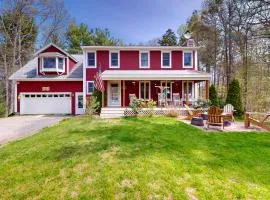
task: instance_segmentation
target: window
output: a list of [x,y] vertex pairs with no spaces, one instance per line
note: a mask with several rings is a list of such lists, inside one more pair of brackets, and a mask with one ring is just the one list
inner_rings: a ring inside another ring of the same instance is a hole
[[162,68],[170,68],[171,66],[171,53],[169,52],[162,52],[162,66],[161,64]]
[[87,94],[92,94],[94,91],[94,81],[87,81]]
[[192,68],[192,52],[184,52],[183,56],[184,55],[183,61],[184,63],[183,64],[183,68]]
[[119,68],[119,52],[111,52],[110,55],[110,68]]
[[[188,97],[189,99],[193,99],[194,97],[194,96],[193,81],[189,81],[188,84],[189,88],[188,86]],[[185,80],[183,83],[183,96],[185,100],[187,97],[187,85]]]
[[167,99],[171,100],[172,98],[172,83],[171,82],[167,82],[167,86],[165,81],[164,80],[162,83],[161,81],[161,84],[163,87],[164,88],[162,92]]
[[96,68],[96,53],[94,52],[88,52],[87,55],[87,59],[88,67],[92,68]]
[[140,55],[140,68],[149,68],[149,52],[141,52]]
[[65,66],[64,62],[64,58],[63,57],[59,57],[55,56],[57,57],[42,57],[42,71],[59,71],[63,72],[64,70],[64,66]]
[[144,82],[140,82],[140,86],[139,90],[140,90],[139,94],[139,98],[144,99],[150,99],[150,82],[148,81]]
[[43,60],[43,68],[46,69],[52,69],[56,68],[56,57],[44,57]]

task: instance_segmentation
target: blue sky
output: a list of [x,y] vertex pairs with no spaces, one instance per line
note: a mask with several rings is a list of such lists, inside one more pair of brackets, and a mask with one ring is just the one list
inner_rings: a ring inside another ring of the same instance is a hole
[[203,0],[65,0],[66,6],[72,18],[75,19],[77,23],[85,23],[91,28],[108,28],[111,32],[112,36],[122,39],[126,44],[131,43],[136,44],[146,42],[154,38],[159,37],[169,28],[172,28],[175,32],[180,25],[185,23],[195,9],[200,9]]

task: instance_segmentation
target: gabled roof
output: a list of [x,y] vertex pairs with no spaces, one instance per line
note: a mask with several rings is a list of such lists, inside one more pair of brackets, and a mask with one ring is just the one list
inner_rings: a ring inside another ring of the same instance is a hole
[[61,51],[61,52],[65,54],[69,57],[73,59],[74,61],[78,62],[78,60],[73,56],[58,46],[52,43],[51,43],[46,46],[37,51],[34,55],[35,56],[37,56],[41,53],[47,49],[52,46],[56,48]]
[[38,75],[37,71],[38,69],[38,57],[35,57],[31,60],[28,63],[13,74],[11,75],[9,79],[11,80],[36,81],[53,81],[51,80],[59,81],[63,80],[64,81],[75,81],[79,80],[79,81],[83,79],[83,55],[72,55],[77,61],[78,63],[73,67],[75,68],[71,70],[68,75]]

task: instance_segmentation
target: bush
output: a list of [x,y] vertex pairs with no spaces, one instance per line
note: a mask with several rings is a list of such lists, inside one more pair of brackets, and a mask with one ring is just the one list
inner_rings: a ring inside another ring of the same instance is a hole
[[149,108],[149,116],[153,116],[154,112],[154,107],[156,106],[156,102],[151,99],[151,101],[150,99],[147,103],[147,107]]
[[168,110],[168,112],[166,114],[167,117],[178,117],[179,116],[179,112],[178,114],[177,110],[173,109],[172,109]]
[[211,102],[212,107],[213,106],[217,106],[218,105],[218,101],[217,92],[215,86],[212,84],[209,89],[209,98]]
[[242,116],[244,112],[243,111],[243,107],[241,97],[241,90],[240,85],[238,80],[234,79],[229,85],[226,101],[226,104],[231,104],[233,105],[235,110],[236,110],[236,115],[238,116]]
[[100,105],[100,102],[98,102],[96,97],[94,96],[92,96],[87,103],[86,110],[86,114],[87,114],[92,117],[94,114],[98,113],[97,110],[97,109]]
[[133,111],[136,116],[137,116],[142,109],[142,104],[143,100],[135,98],[132,98],[130,103],[129,106]]
[[96,102],[94,106],[95,106],[94,108],[96,113],[100,113],[101,112],[102,102],[102,92],[95,89],[92,95],[92,97],[94,97]]

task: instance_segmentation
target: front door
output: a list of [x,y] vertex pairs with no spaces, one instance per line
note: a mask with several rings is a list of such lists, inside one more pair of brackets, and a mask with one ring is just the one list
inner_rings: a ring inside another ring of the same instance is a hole
[[84,114],[83,101],[83,93],[79,92],[76,92],[76,96],[75,94],[76,98],[75,103],[76,103],[75,112],[76,115]]
[[112,82],[107,83],[109,84],[108,99],[108,105],[111,106],[121,106],[121,82],[119,81],[116,81]]

